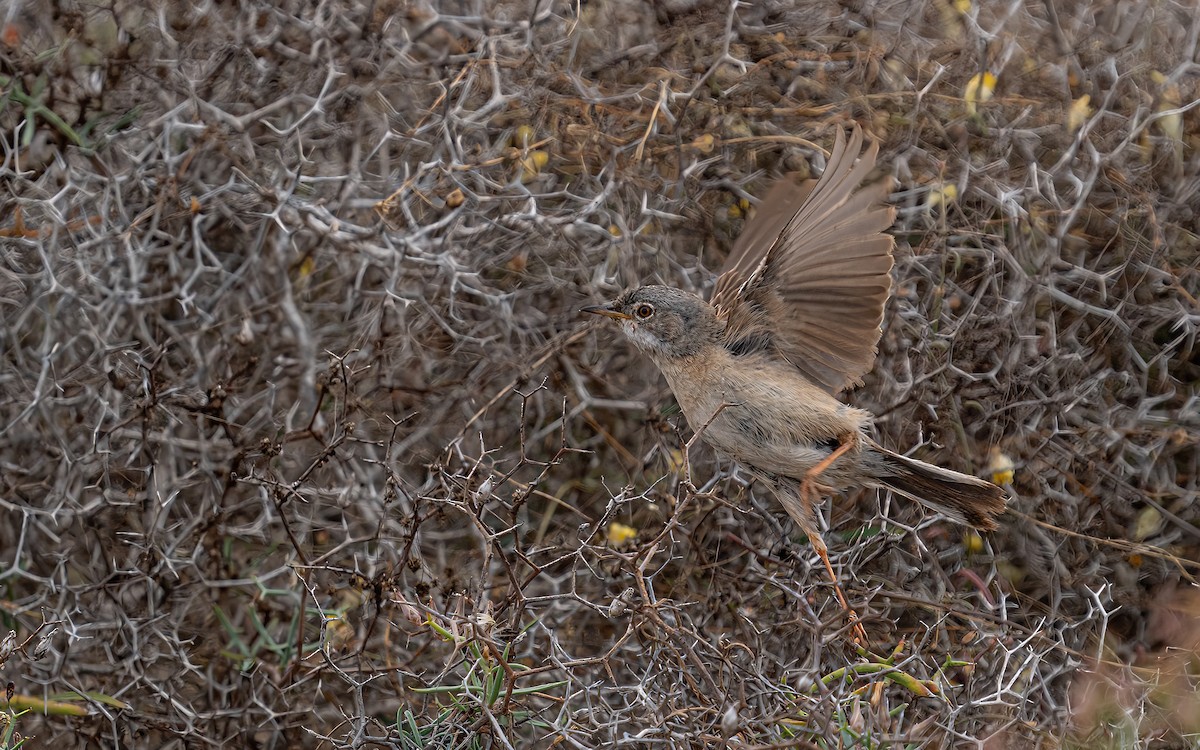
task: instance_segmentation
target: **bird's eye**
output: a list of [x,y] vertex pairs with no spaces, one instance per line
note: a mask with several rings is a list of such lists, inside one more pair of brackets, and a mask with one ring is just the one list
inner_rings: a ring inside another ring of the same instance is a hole
[[654,309],[652,305],[648,304],[641,304],[636,308],[635,313],[636,317],[643,320],[650,318],[654,313]]

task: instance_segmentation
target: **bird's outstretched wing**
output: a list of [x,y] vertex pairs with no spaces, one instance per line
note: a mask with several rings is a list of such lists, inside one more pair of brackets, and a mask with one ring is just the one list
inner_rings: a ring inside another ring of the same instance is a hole
[[711,301],[726,324],[725,343],[734,353],[770,349],[787,359],[810,380],[834,394],[858,382],[874,363],[884,306],[890,291],[893,239],[884,232],[894,221],[894,209],[884,204],[890,190],[890,178],[857,190],[874,166],[879,144],[875,143],[858,159],[864,138],[857,126],[848,141],[840,129],[826,168],[819,180],[797,184],[785,178],[771,187],[757,213],[739,237],[718,278]]

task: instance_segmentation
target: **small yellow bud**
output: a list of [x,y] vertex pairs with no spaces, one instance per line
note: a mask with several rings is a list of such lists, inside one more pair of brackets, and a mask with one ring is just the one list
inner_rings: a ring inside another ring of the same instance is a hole
[[666,457],[669,471],[676,473],[683,471],[685,467],[683,452],[678,449],[667,450]]
[[299,267],[299,273],[301,278],[306,278],[312,275],[316,267],[314,256],[310,255],[303,259]]
[[606,533],[607,539],[610,545],[617,547],[621,546],[636,537],[637,533],[637,529],[617,522],[609,523]]
[[517,127],[512,138],[512,145],[517,148],[528,148],[535,140],[536,133],[533,127],[526,124]]
[[957,186],[953,184],[944,184],[938,187],[934,187],[930,192],[927,200],[927,204],[930,209],[944,208],[957,200],[958,194]]
[[974,115],[977,111],[977,105],[988,101],[992,99],[997,82],[997,78],[993,73],[985,71],[977,74],[970,79],[964,89],[964,98],[968,114]]
[[521,160],[522,168],[522,180],[527,181],[532,179],[538,175],[546,166],[549,162],[549,154],[541,150],[535,150],[530,152],[528,156]]
[[1084,94],[1073,102],[1068,113],[1067,124],[1068,133],[1073,133],[1078,130],[1091,115],[1092,111],[1090,107],[1090,95]]
[[711,153],[715,146],[715,138],[712,134],[706,133],[693,140],[692,147],[705,154]]
[[1011,458],[1002,452],[998,447],[994,447],[991,451],[991,455],[988,467],[993,483],[1000,485],[1012,484],[1015,474],[1015,465]]
[[1163,521],[1162,513],[1156,508],[1152,506],[1148,506],[1139,513],[1136,520],[1133,536],[1135,541],[1141,542],[1159,531],[1162,525]]

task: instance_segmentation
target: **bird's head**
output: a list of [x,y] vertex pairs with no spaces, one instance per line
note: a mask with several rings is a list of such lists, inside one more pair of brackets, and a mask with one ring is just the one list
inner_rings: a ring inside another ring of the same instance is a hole
[[654,358],[672,359],[692,356],[701,350],[705,345],[718,342],[723,326],[713,307],[695,294],[664,286],[651,285],[636,288],[605,304],[584,307],[581,311],[604,316],[620,322],[622,330],[634,345]]

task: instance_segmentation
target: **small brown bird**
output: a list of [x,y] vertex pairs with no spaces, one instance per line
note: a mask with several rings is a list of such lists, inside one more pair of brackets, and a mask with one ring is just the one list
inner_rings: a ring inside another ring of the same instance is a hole
[[[814,508],[820,494],[855,487],[885,488],[917,501],[959,523],[990,531],[1005,508],[1004,490],[992,483],[894,453],[876,444],[865,432],[873,415],[840,402],[835,395],[859,381],[874,363],[885,301],[890,293],[893,239],[883,232],[893,223],[894,210],[883,204],[890,191],[890,179],[857,189],[875,165],[877,142],[859,160],[864,136],[855,128],[848,144],[841,130],[822,177],[798,185],[788,179],[776,182],[737,241],[716,282],[710,303],[690,293],[661,285],[636,288],[608,303],[582,309],[617,320],[626,336],[652,359],[666,378],[690,426],[708,443],[737,461],[768,486],[808,536],[836,585]],[[838,597],[856,621],[839,588]]]

